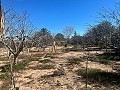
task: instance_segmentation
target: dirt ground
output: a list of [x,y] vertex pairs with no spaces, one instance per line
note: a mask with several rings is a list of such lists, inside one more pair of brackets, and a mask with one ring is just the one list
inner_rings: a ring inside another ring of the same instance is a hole
[[[19,70],[21,71],[15,73],[16,79],[15,77],[16,82],[16,86],[21,88],[19,89],[22,90],[82,90],[79,88],[81,88],[85,87],[85,83],[83,83],[81,79],[81,81],[76,79],[80,78],[73,72],[76,70],[80,68],[82,68],[86,66],[86,62],[85,61],[81,61],[79,65],[70,66],[66,66],[68,57],[79,57],[83,56],[88,52],[83,51],[79,52],[72,52],[74,51],[66,52],[66,53],[61,51],[60,53],[60,49],[64,47],[58,47],[57,50],[57,54],[51,53],[50,54],[52,55],[52,59],[51,57],[47,57],[45,58],[49,59],[55,63],[53,63],[51,64],[55,66],[55,68],[49,69],[34,69],[30,67],[37,67],[37,66],[42,64],[38,62],[40,61],[34,61],[30,62],[28,66],[26,68],[28,69],[23,70]],[[99,69],[110,72],[111,70],[112,72],[112,67],[108,65],[101,64],[96,62],[89,61],[88,67],[91,68]],[[56,76],[49,76],[51,75],[55,72],[54,71],[60,70],[61,68],[63,69],[65,74],[64,75]],[[2,57],[6,57],[7,55],[7,51],[6,49],[2,49],[0,55]],[[23,53],[23,51],[21,54],[25,54],[30,56],[35,54],[38,53],[44,53],[42,52],[35,52],[27,53],[27,51]],[[9,62],[10,61],[0,60],[0,66],[2,66]],[[104,53],[101,51],[93,51],[88,53],[92,54],[99,54]],[[0,81],[0,85],[2,85],[2,81]],[[88,85],[88,87],[93,87],[90,85]],[[49,47],[47,50],[51,50]],[[48,76],[49,77],[44,77],[44,76]],[[48,54],[48,51],[47,52]]]

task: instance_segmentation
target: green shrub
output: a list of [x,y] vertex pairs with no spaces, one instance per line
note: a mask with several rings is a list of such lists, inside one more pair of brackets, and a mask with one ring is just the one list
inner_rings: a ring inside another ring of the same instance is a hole
[[[15,71],[19,71],[20,70],[25,69],[25,68],[28,64],[29,62],[34,61],[39,61],[39,59],[37,58],[26,57],[26,59],[22,61],[17,63],[17,64],[13,66],[13,70]],[[10,70],[10,64],[6,65],[5,65],[1,67],[0,68],[3,70],[0,72],[9,72]]]
[[102,64],[109,65],[112,63],[108,60],[99,60],[98,62]]
[[[16,71],[24,69],[27,64],[26,62],[19,62],[19,63],[13,66],[13,71]],[[5,65],[1,67],[2,71],[0,72],[10,72],[10,65]]]
[[72,65],[79,64],[79,62],[74,60],[69,60],[67,65]]
[[24,67],[27,66],[27,62],[19,62],[19,63],[14,66],[13,65],[13,70],[16,71],[22,70],[26,68]]
[[27,57],[26,60],[27,61],[31,62],[32,61],[39,61],[39,58],[31,57]]
[[115,58],[114,56],[114,60],[118,61],[119,59],[120,61],[120,56],[116,56]]
[[76,49],[78,48],[78,45],[74,45],[73,48]]
[[108,72],[102,71],[99,69],[88,69],[87,76],[86,73],[86,69],[78,69],[76,72],[76,74],[83,77],[83,79],[87,77],[86,76],[88,77],[88,82],[93,83],[94,82],[95,84],[95,82],[105,85],[120,85],[120,74],[118,73],[113,72],[115,73],[112,72]]
[[119,53],[103,53],[105,54],[98,55],[98,57],[100,60],[103,59],[108,60],[112,60],[119,61],[120,60],[120,56]]
[[9,72],[10,70],[10,65],[3,65],[5,66],[0,67],[2,69],[1,72]]
[[10,75],[7,73],[2,74],[0,75],[0,79],[6,79],[10,78]]
[[[101,71],[100,69],[92,69],[88,68],[87,72],[87,76],[90,78],[94,77],[98,72],[102,72]],[[77,75],[82,76],[85,78],[86,78],[86,69],[80,69],[76,71]]]

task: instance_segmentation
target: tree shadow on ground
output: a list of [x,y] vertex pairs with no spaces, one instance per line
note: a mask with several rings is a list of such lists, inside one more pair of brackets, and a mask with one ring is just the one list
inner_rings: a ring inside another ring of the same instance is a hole
[[115,85],[120,86],[120,73],[115,72],[111,72],[99,71],[94,71],[96,72],[89,71],[87,75],[85,74],[87,73],[83,72],[79,71],[78,74],[78,75],[82,76],[83,80],[84,78],[86,83],[86,77],[88,77],[88,83],[90,84],[94,84],[99,83],[101,85]]
[[120,53],[118,52],[110,52],[108,53],[109,52],[97,55],[100,60],[102,59],[103,60],[109,60],[116,61],[120,61]]

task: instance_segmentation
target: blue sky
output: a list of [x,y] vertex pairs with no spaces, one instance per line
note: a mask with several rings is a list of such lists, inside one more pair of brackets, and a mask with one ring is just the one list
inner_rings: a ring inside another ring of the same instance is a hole
[[81,35],[86,32],[89,23],[90,24],[95,24],[96,19],[95,17],[100,10],[100,9],[104,7],[104,8],[108,9],[110,8],[114,8],[115,4],[116,1],[119,1],[117,0],[2,0],[2,3],[4,7],[7,7],[12,6],[16,11],[21,13],[22,11],[26,10],[29,15],[30,15],[30,19],[33,23],[33,24],[39,28],[43,28],[44,27],[48,29],[51,33],[55,33],[62,32],[63,28],[67,26],[71,26],[74,27],[74,30]]

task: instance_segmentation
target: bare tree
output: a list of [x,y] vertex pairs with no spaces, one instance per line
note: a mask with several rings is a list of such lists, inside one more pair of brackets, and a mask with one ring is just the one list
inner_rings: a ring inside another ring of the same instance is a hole
[[30,21],[29,23],[28,16],[25,11],[24,13],[23,11],[23,15],[20,15],[14,12],[15,11],[10,11],[8,12],[4,12],[4,18],[5,28],[5,32],[6,32],[4,37],[1,38],[1,41],[9,51],[9,55],[13,55],[13,59],[11,59],[10,63],[11,71],[10,69],[11,75],[11,83],[13,88],[15,88],[15,84],[14,75],[13,67],[16,63],[17,65],[17,58],[22,50],[23,50],[26,38],[27,36],[28,38],[29,32],[31,32],[33,28],[33,25],[31,23]]
[[113,33],[111,33],[111,37],[110,35],[111,39],[111,43],[113,43],[114,47],[118,47],[120,50],[120,2],[117,2],[115,5],[115,9],[111,9],[107,10],[106,9],[102,9],[102,11],[98,13],[99,15],[98,14],[99,18],[103,19],[101,20],[106,20],[112,22],[112,24],[114,24],[116,29],[116,31],[115,29]]
[[11,16],[11,13],[9,17],[9,15],[7,16],[6,14],[5,19],[5,23],[6,27],[5,25],[6,33],[6,37],[1,39],[3,40],[2,41],[4,44],[8,49],[11,55],[12,54],[14,57],[13,64],[15,65],[17,62],[17,58],[20,53],[23,49],[25,40],[33,29],[33,25],[27,20],[28,18],[27,14],[25,13],[27,12],[23,12],[23,15],[21,16],[16,13],[12,14]]
[[43,48],[43,52],[44,50],[47,46],[53,42],[53,39],[51,34],[50,31],[49,32],[46,28],[42,28],[40,31],[34,32],[34,33],[30,38],[29,36],[29,41],[30,39],[33,43],[33,47],[34,46],[38,48],[41,47],[39,48]]
[[74,32],[74,28],[70,26],[68,26],[64,28],[63,31],[62,31],[65,37],[66,38],[70,38],[70,37]]

